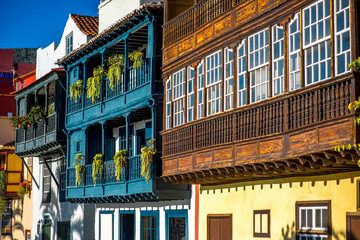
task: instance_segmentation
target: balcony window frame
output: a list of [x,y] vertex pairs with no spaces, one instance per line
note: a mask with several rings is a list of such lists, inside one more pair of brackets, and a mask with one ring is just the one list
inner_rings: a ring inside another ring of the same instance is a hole
[[200,119],[205,117],[205,71],[204,73],[205,67],[205,63],[203,59],[202,59],[197,67],[197,119]]
[[224,51],[224,107],[223,105],[224,111],[232,110],[234,108],[234,104],[233,100],[234,100],[233,96],[234,90],[234,54],[233,49],[229,48],[225,48]]
[[[294,17],[289,23],[288,26],[288,46],[289,50],[288,61],[289,67],[288,71],[289,81],[289,91],[292,91],[301,88],[301,54],[300,56],[301,50],[301,37],[302,32],[300,26],[300,12],[297,12]],[[294,33],[293,31],[292,33],[292,28],[293,24],[296,24]],[[294,63],[291,60],[292,56],[295,56]],[[297,40],[298,42],[298,47],[297,44]],[[294,65],[293,67],[291,66]]]
[[194,85],[195,77],[195,68],[190,66],[188,66],[187,69],[187,79],[186,77],[187,87],[186,91],[187,97],[187,122],[189,122],[193,121],[195,116],[194,117],[195,97],[195,92],[194,88],[195,84]]
[[182,69],[176,72],[172,75],[172,94],[173,116],[173,126],[175,127],[181,125],[185,123],[185,94],[186,96],[185,89],[186,77],[185,72],[185,68],[182,68]]
[[[248,43],[248,52],[249,62],[248,71],[250,82],[250,102],[253,103],[269,98],[269,90],[270,76],[269,71],[270,65],[269,48],[270,50],[269,32],[269,28],[265,28],[247,37]],[[259,58],[261,61],[256,62]],[[260,39],[263,37],[263,40]]]
[[284,30],[282,26],[275,25],[271,27],[272,41],[272,45],[271,49],[272,53],[272,96],[276,96],[284,93],[285,75],[285,61],[284,40],[285,42],[284,34]]
[[[302,29],[303,45],[304,63],[303,67],[304,69],[304,74],[305,86],[307,86],[331,78],[331,60],[332,62],[331,53],[331,41],[332,39],[330,27],[332,23],[331,21],[330,0],[319,0],[302,9]],[[317,30],[322,28],[323,30],[323,37],[319,37],[320,31]],[[321,56],[321,51],[323,45],[324,47],[324,57]],[[312,30],[315,29],[316,35],[314,38]],[[321,76],[323,67],[325,76],[323,77]],[[319,11],[320,5],[322,5],[322,11]],[[316,72],[319,75],[315,79],[315,75]],[[307,35],[309,35],[308,38],[308,43],[307,40]],[[308,22],[307,19],[307,12],[308,14]],[[327,10],[326,6],[330,9]],[[313,60],[317,57],[316,61]],[[312,20],[313,17],[316,20]],[[326,2],[329,4],[327,6]],[[323,17],[320,19],[321,15]],[[309,77],[311,74],[311,79]],[[312,16],[315,14],[315,17]],[[323,12],[320,14],[318,13]]]
[[222,50],[219,50],[205,57],[205,71],[206,105],[206,115],[209,116],[222,112],[222,108],[221,104],[222,98],[222,83],[223,79],[222,74],[222,62],[223,64],[222,55]]
[[[334,40],[333,38],[335,52],[334,61],[335,75],[337,76],[351,71],[351,70],[348,66],[351,62],[351,40],[350,9],[350,0],[347,0],[348,5],[344,9],[342,5],[339,9],[340,1],[341,0],[335,0],[333,1],[334,5],[334,11],[333,15],[334,27]],[[345,59],[344,57],[345,63],[345,68],[343,72],[339,72],[339,57],[344,54],[345,54]],[[343,13],[344,13],[344,22],[343,24],[344,28],[339,31],[338,30],[338,16]],[[345,50],[343,48],[343,43],[342,41],[345,33],[348,33],[349,41],[349,48]],[[341,40],[341,44],[339,44],[338,39],[339,36]],[[341,5],[343,2],[345,1],[341,1]]]
[[246,39],[243,39],[237,48],[237,107],[239,107],[243,106],[247,104],[247,74],[247,56]]

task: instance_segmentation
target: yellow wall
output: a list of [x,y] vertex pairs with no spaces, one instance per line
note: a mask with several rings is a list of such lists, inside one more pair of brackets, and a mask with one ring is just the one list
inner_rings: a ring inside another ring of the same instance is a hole
[[360,180],[360,171],[355,172],[334,174],[311,177],[297,177],[253,182],[239,183],[228,185],[201,187],[200,192],[200,206],[199,239],[207,239],[207,214],[232,214],[233,223],[233,239],[257,239],[253,237],[253,211],[270,209],[271,235],[271,239],[295,239],[295,207],[296,201],[331,200],[331,218],[333,230],[333,239],[346,240],[346,212],[357,212],[357,194],[359,194],[357,187],[357,180]]
[[15,154],[9,154],[8,157],[7,165],[8,183],[6,191],[9,192],[13,192],[17,193],[17,192],[20,188],[19,183],[21,182],[22,168],[22,160]]

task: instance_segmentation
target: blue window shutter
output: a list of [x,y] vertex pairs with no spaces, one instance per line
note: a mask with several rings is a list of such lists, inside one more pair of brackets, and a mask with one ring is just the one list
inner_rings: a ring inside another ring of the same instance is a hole
[[147,142],[149,139],[151,139],[152,135],[152,123],[150,122],[146,122],[145,127],[145,138]]
[[106,152],[105,157],[106,155],[106,160],[111,160],[115,154],[115,143],[114,139],[107,139],[106,142]]

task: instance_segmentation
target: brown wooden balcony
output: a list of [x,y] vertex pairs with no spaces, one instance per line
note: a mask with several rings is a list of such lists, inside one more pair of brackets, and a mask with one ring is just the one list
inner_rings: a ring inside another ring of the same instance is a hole
[[334,151],[335,146],[359,143],[359,131],[354,124],[354,120],[357,113],[348,109],[348,104],[359,97],[360,81],[360,74],[351,73],[344,76],[336,78],[259,102],[189,123],[163,132],[163,179],[176,183],[199,183],[228,182],[235,179],[244,178],[256,179],[275,174],[282,176],[305,173],[315,172],[319,169],[326,171],[337,171],[357,168],[356,163],[360,156],[360,152],[356,150],[344,151],[339,153]]

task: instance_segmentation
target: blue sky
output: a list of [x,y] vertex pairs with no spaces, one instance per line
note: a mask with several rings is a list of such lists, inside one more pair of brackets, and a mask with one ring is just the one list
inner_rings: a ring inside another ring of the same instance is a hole
[[100,0],[64,0],[60,1],[48,0],[0,0],[0,48],[32,48],[45,47],[54,41],[59,42],[66,22],[70,13],[87,15],[98,16],[98,10],[97,8]]

